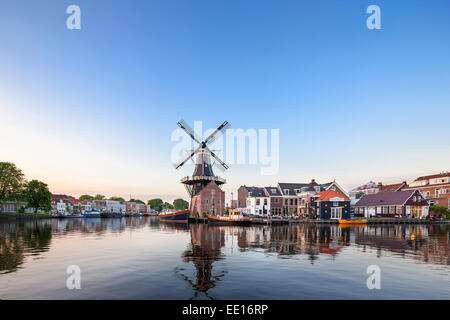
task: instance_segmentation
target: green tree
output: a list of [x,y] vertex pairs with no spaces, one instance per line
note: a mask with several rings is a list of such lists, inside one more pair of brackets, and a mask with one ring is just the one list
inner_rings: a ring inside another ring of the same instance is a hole
[[148,201],[148,205],[153,209],[159,211],[161,211],[163,207],[164,202],[159,198],[155,198],[157,199],[152,199]]
[[137,199],[131,199],[128,201],[138,203],[144,204],[146,203],[141,200]]
[[94,197],[89,195],[81,195],[79,198],[79,200],[94,200]]
[[173,206],[178,210],[184,210],[188,209],[189,205],[189,202],[184,200],[185,199],[178,198],[173,201]]
[[93,200],[104,200],[105,198],[105,196],[98,194],[95,196],[94,196]]
[[19,197],[23,189],[23,186],[25,182],[24,175],[21,170],[16,167],[15,164],[8,162],[0,162],[0,203],[12,197]]
[[110,197],[109,200],[117,201],[124,202],[126,201],[121,197]]
[[26,186],[24,192],[25,199],[29,208],[34,208],[35,213],[40,209],[46,211],[51,211],[51,193],[48,188],[47,184],[37,180],[31,180]]
[[174,206],[171,204],[167,202],[165,202],[163,206],[164,206],[164,208],[170,209],[174,209]]

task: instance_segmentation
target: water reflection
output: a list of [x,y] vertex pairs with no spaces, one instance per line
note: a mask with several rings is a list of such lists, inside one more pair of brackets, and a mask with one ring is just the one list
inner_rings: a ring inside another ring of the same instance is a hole
[[[217,290],[224,289],[231,278],[232,272],[260,258],[268,257],[265,273],[270,279],[271,268],[279,268],[280,259],[287,259],[299,264],[303,262],[316,270],[318,264],[323,260],[342,261],[349,265],[354,262],[347,262],[345,252],[358,252],[358,260],[372,257],[400,259],[410,262],[419,263],[443,266],[444,276],[449,274],[450,256],[450,225],[397,225],[341,227],[336,225],[295,224],[288,226],[252,226],[248,227],[224,226],[212,226],[201,224],[166,224],[153,217],[135,217],[137,218],[85,219],[59,219],[18,222],[0,222],[0,276],[13,273],[25,268],[36,259],[50,259],[45,253],[52,250],[56,241],[60,246],[71,241],[77,242],[83,239],[103,241],[102,250],[112,249],[109,252],[110,265],[100,265],[96,266],[99,271],[111,267],[110,272],[117,270],[112,267],[127,257],[127,264],[144,276],[157,261],[167,269],[159,275],[164,277],[169,269],[174,271],[168,276],[188,288],[189,299],[213,299]],[[142,247],[145,255],[138,255],[139,251],[133,251],[133,246],[140,246],[147,241],[158,241],[163,238],[172,240],[171,245]],[[119,234],[139,230],[139,242],[133,242],[133,238],[121,239]],[[99,252],[93,250],[83,250],[77,254],[88,260]],[[131,241],[129,246],[123,246],[127,252],[113,249],[125,241]],[[57,253],[62,262],[66,254],[64,250]],[[159,258],[164,260],[152,260],[156,251],[160,252]],[[298,272],[295,266],[290,266],[289,272]],[[245,275],[240,275],[240,281],[246,281]],[[142,278],[153,282],[155,278]],[[95,293],[101,298],[101,292]]]

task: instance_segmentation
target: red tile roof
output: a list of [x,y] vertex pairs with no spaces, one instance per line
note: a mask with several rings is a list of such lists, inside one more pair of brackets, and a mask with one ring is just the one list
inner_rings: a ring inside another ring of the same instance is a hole
[[450,172],[443,172],[443,173],[432,175],[418,177],[415,181],[425,180],[437,178],[444,177],[448,177],[450,176]]
[[379,192],[394,192],[396,191],[403,186],[407,184],[403,182],[402,183],[386,185],[382,185],[380,189],[379,188]]
[[330,198],[339,197],[349,201],[350,199],[346,196],[333,190],[326,190],[328,191],[323,191],[315,194],[315,196],[316,196],[320,197],[316,200],[329,200]]

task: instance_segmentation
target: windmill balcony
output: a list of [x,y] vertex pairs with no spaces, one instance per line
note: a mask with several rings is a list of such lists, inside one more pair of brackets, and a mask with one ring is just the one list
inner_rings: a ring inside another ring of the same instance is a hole
[[226,183],[226,180],[217,176],[209,176],[200,175],[196,176],[187,176],[181,179],[181,183],[193,182],[198,181],[203,181],[207,180],[214,181],[221,183]]

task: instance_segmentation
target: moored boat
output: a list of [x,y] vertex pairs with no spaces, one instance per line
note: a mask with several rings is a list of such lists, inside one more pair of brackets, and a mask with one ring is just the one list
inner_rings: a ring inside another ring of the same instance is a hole
[[367,220],[352,220],[342,219],[338,219],[339,224],[366,224],[367,222]]
[[80,215],[83,217],[100,217],[100,211],[93,210],[91,211],[86,211]]
[[208,221],[209,223],[213,223],[227,225],[246,225],[250,224],[252,218],[244,217],[241,212],[237,211],[231,211],[227,214],[222,216],[208,215]]
[[189,214],[189,210],[184,210],[182,211],[175,211],[177,212],[169,211],[164,211],[162,212],[158,215],[161,221],[164,222],[186,223],[188,222]]

